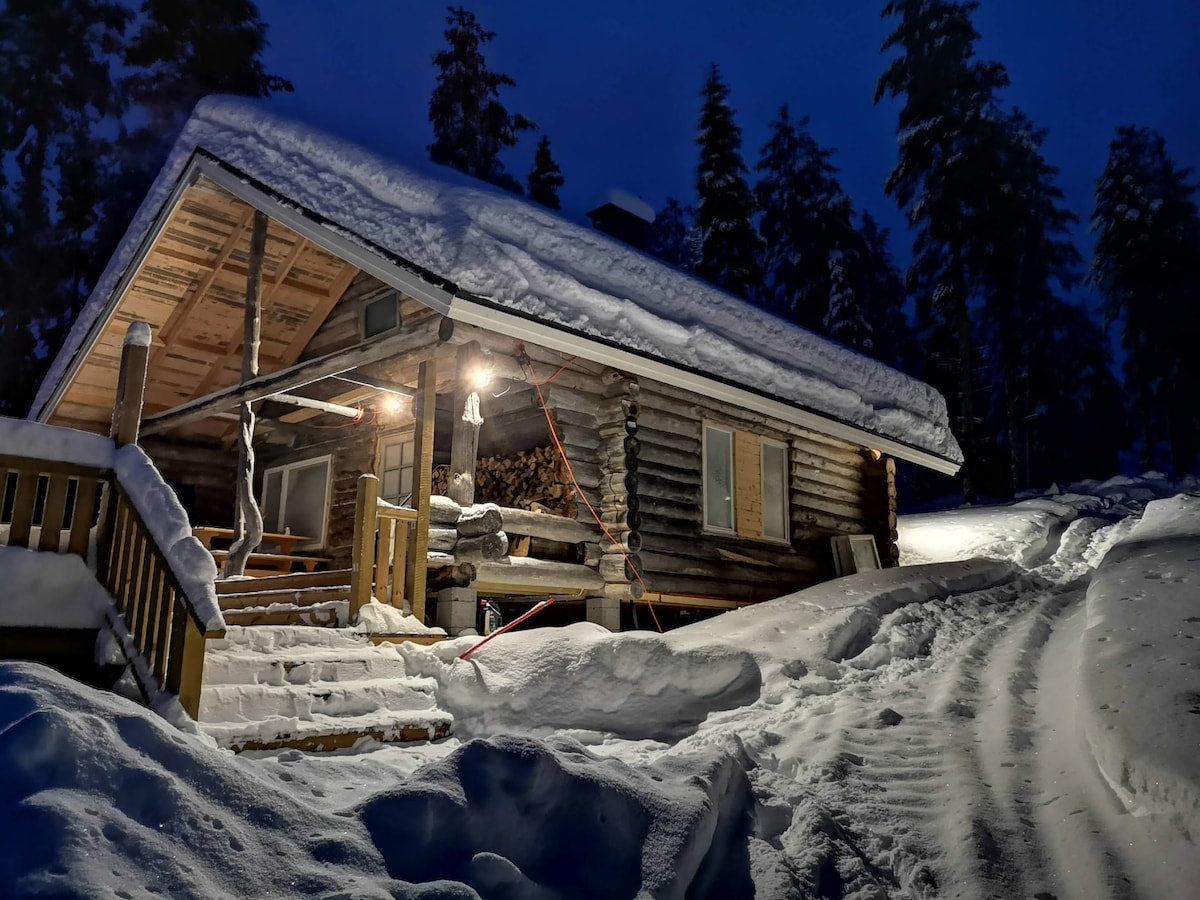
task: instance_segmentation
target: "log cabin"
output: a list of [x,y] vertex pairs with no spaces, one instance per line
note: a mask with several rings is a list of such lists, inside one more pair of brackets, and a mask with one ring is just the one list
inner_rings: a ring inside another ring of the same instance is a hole
[[[42,422],[107,434],[111,428],[123,337],[132,322],[151,328],[139,442],[175,489],[200,535],[254,538],[258,552],[240,561],[248,573],[268,575],[280,559],[334,572],[393,561],[391,590],[378,578],[370,590],[456,632],[476,624],[480,597],[509,609],[554,594],[559,621],[583,617],[617,630],[652,612],[666,624],[785,594],[861,566],[897,564],[895,459],[951,474],[963,461],[940,395],[927,385],[788,323],[581,224],[428,162],[396,163],[248,101],[212,97],[199,104],[42,384],[29,416]],[[363,503],[395,512],[387,536],[413,560],[401,580],[375,515],[364,520]]]

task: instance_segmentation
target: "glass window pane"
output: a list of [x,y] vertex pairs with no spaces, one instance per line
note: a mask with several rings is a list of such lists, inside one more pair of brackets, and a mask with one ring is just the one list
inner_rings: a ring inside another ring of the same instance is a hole
[[789,504],[788,454],[785,447],[767,443],[762,443],[762,498],[763,532],[765,537],[774,539],[785,540],[789,537],[788,526]]
[[282,470],[274,470],[265,472],[264,479],[262,512],[264,523],[264,530],[277,532],[281,531],[279,519],[282,478],[283,474]]
[[293,468],[288,473],[284,514],[284,526],[291,529],[291,533],[305,535],[320,539],[324,532],[325,516],[325,504],[330,466],[326,459],[318,463]]
[[705,522],[707,526],[725,529],[733,529],[733,508],[732,434],[721,430],[705,427],[705,456],[704,465],[705,487]]
[[413,489],[413,469],[410,467],[400,470],[400,481],[399,494],[402,499],[411,494]]
[[384,471],[381,481],[381,485],[380,492],[383,499],[396,504],[400,489],[400,473],[398,469]]
[[383,466],[385,470],[398,468],[401,463],[401,453],[402,445],[398,443],[393,442],[385,444]]

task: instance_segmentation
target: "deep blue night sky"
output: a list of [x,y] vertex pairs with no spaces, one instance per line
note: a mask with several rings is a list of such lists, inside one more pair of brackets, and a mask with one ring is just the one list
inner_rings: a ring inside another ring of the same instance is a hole
[[[721,64],[744,135],[744,155],[753,168],[769,122],[785,102],[795,116],[811,115],[813,133],[822,144],[837,148],[843,184],[855,201],[898,231],[903,222],[881,185],[895,160],[895,110],[887,104],[872,106],[873,86],[886,61],[878,51],[891,25],[878,16],[884,0],[610,0],[603,4],[578,4],[562,0],[480,0],[466,4],[497,37],[488,47],[490,64],[518,82],[502,96],[509,108],[533,118],[549,136],[567,182],[562,192],[565,213],[578,218],[611,186],[631,190],[658,208],[668,194],[692,201],[698,93],[711,61]],[[1005,96],[1050,131],[1045,154],[1060,170],[1069,205],[1084,220],[1090,212],[1092,185],[1103,166],[1112,131],[1120,123],[1147,125],[1162,131],[1177,162],[1200,165],[1200,0],[984,0],[974,22],[981,33],[980,55],[1006,63],[1013,83]],[[445,4],[428,0],[259,0],[271,45],[264,57],[269,70],[292,79],[297,92],[271,101],[277,108],[402,160],[420,154],[431,137],[425,111],[435,75],[430,57],[443,45]],[[528,135],[504,161],[523,182],[537,137]],[[896,233],[893,243],[898,257],[906,259],[908,239]]]

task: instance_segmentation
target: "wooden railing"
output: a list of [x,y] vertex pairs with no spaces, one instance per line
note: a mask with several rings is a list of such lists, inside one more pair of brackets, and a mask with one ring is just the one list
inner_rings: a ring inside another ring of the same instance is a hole
[[[114,502],[108,514],[105,545],[98,553],[97,577],[113,597],[134,646],[146,662],[149,672],[135,674],[140,680],[149,674],[164,691],[177,696],[182,707],[193,719],[197,716],[202,683],[205,647],[207,639],[224,637],[224,631],[208,628],[199,617],[161,548],[156,543],[152,533],[124,490],[114,479],[112,495]],[[148,696],[152,685],[142,684]]]
[[417,510],[388,503],[378,498],[379,482],[375,475],[365,474],[359,477],[354,531],[350,607],[350,621],[355,621],[360,610],[369,603],[372,596],[397,608],[403,608],[407,597],[412,615],[424,622],[425,567],[423,559],[417,566],[412,559],[413,543],[408,540],[409,524],[419,521]]
[[91,530],[96,523],[101,499],[111,474],[99,468],[67,463],[0,455],[0,543],[50,552],[69,552],[87,560]]
[[146,671],[133,670],[147,698],[155,693],[155,685],[146,683],[151,677],[163,691],[177,695],[183,708],[194,718],[198,710],[206,638],[222,637],[225,632],[205,627],[149,529],[110,469],[41,459],[0,455],[0,544],[48,552],[74,554],[87,561],[95,532],[96,577],[113,597],[131,643],[126,655],[140,654],[146,662]]

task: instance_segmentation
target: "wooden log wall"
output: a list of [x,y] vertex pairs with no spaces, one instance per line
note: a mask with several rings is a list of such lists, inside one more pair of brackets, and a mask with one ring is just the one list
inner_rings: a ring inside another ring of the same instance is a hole
[[[170,443],[160,436],[142,439],[141,445],[164,477],[176,490],[180,500],[195,525],[222,526],[231,527],[234,513],[237,451],[216,446]],[[261,485],[261,471],[258,476]]]
[[[642,547],[641,551],[648,591],[746,600],[767,599],[835,577],[830,537],[839,534],[874,534],[880,543],[883,565],[894,563],[894,474],[888,494],[887,461],[873,459],[872,451],[771,418],[733,408],[664,384],[642,380],[638,434],[641,461],[638,472]],[[787,443],[789,450],[789,508],[792,540],[787,544],[761,539],[761,518],[747,523],[745,516],[761,517],[761,506],[752,499],[734,497],[739,516],[743,517],[736,536],[703,532],[702,431],[706,420],[731,430],[742,458],[758,446],[758,437]]]

